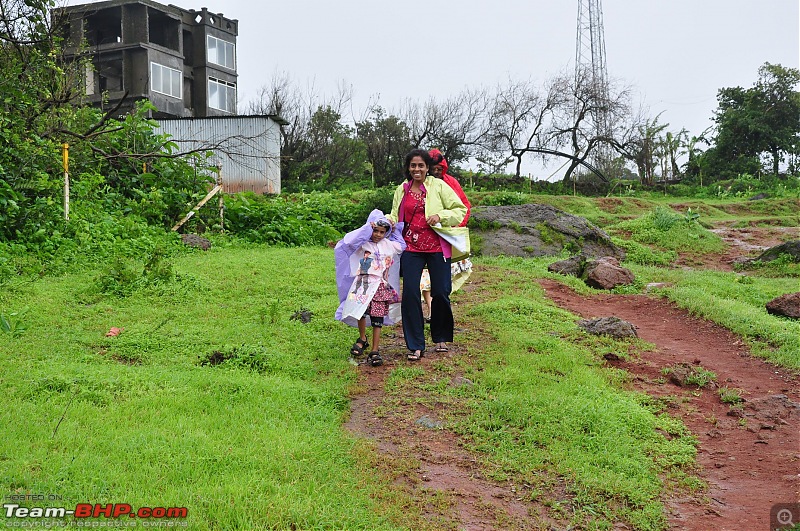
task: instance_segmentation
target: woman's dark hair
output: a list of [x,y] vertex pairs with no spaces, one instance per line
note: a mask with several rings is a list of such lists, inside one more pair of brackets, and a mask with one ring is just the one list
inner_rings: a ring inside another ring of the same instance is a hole
[[417,156],[423,159],[429,169],[432,165],[432,159],[428,151],[421,149],[413,149],[406,155],[404,165],[403,171],[405,176],[407,180],[411,180],[412,178],[409,171],[409,166],[412,159]]

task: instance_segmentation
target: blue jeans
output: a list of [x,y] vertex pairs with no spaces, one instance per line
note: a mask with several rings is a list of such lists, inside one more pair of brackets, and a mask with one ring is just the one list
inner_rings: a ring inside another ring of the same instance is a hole
[[425,351],[424,320],[421,301],[420,281],[423,268],[427,265],[431,281],[431,317],[430,326],[432,341],[436,343],[453,341],[454,321],[449,297],[451,290],[451,274],[450,259],[445,259],[442,253],[425,253],[405,251],[401,256],[401,265],[403,277],[403,289],[401,307],[403,328],[407,349]]

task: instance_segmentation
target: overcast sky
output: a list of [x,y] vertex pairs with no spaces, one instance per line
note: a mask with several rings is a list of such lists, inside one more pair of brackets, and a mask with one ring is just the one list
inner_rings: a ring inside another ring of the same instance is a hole
[[[356,119],[371,98],[379,95],[380,104],[391,111],[407,98],[425,100],[432,96],[443,99],[468,87],[493,87],[509,78],[542,81],[562,70],[574,68],[578,0],[466,0],[452,1],[278,0],[168,0],[185,9],[206,7],[211,11],[239,21],[237,48],[240,113],[275,73],[286,73],[303,86],[312,82],[321,94],[333,94],[341,83],[353,86]],[[636,103],[643,102],[676,132],[684,127],[696,135],[711,124],[718,88],[734,86],[750,87],[756,80],[758,67],[765,62],[800,67],[800,2],[796,0],[602,0],[608,73],[611,78],[634,87]],[[69,0],[70,6],[88,2]]]

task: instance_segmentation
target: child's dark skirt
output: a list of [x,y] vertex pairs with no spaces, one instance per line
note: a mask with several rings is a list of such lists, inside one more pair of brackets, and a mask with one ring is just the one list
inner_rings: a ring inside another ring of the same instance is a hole
[[388,313],[389,304],[396,301],[397,296],[393,289],[383,282],[382,282],[375,293],[369,306],[367,312],[369,314],[371,321],[373,327],[383,327],[383,319]]

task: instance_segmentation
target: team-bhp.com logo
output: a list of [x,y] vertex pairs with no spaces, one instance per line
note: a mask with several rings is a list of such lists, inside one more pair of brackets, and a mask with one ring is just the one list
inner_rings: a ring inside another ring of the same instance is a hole
[[[121,527],[123,526],[95,525],[98,521],[84,521],[84,519],[96,519],[102,517],[109,519],[152,519],[149,523],[145,520],[141,521],[143,527],[161,527],[161,520],[172,519],[185,519],[188,515],[188,509],[184,507],[142,507],[135,509],[129,504],[91,504],[85,503],[77,504],[74,509],[63,507],[24,507],[14,503],[5,503],[3,506],[5,518],[16,520],[6,522],[6,527],[44,527],[40,525],[30,525],[30,520],[45,519],[63,519],[70,517],[75,518],[75,525],[79,527]],[[127,527],[136,525],[137,521],[132,521]],[[177,522],[178,525],[185,525],[185,520]],[[172,523],[171,527],[176,524],[175,520],[168,520]],[[63,524],[70,525],[64,520]]]

